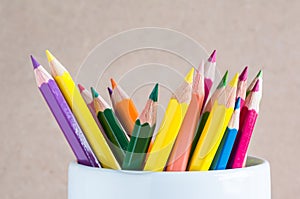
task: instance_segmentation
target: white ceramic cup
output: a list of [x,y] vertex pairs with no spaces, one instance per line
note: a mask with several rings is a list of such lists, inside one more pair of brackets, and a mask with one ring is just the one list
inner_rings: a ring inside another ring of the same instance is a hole
[[196,172],[156,172],[134,171],[126,171],[87,167],[73,162],[69,165],[68,188],[68,199],[146,199],[236,199],[271,199],[270,167],[268,162],[260,158],[252,157],[248,157],[246,166],[245,168],[214,171]]

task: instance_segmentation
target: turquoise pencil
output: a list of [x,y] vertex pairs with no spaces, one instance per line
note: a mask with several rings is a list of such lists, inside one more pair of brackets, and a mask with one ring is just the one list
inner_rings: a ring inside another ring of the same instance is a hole
[[230,156],[238,131],[239,127],[240,110],[241,98],[239,97],[236,101],[233,115],[232,116],[227,128],[223,137],[220,145],[214,158],[212,165],[211,164],[210,170],[222,170],[226,169],[226,166]]

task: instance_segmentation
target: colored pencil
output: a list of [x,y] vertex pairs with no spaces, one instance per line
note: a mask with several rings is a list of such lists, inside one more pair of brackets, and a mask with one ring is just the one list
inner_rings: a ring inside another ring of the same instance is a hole
[[142,170],[143,168],[144,162],[149,145],[153,135],[156,124],[157,109],[158,93],[158,84],[156,84],[150,95],[145,107],[141,114],[136,121],[128,147],[124,161],[122,165],[122,169],[129,170]]
[[240,75],[239,78],[237,89],[237,100],[239,97],[241,101],[240,106],[243,107],[246,96],[247,85],[248,71],[248,66],[246,66]]
[[210,56],[205,64],[204,69],[204,75],[205,93],[204,104],[205,104],[210,93],[210,91],[212,87],[215,77],[216,63],[216,50],[214,50]]
[[61,91],[84,133],[87,139],[97,158],[101,163],[104,168],[121,169],[111,150],[109,146],[97,125],[93,117],[84,101],[71,76],[69,73],[57,59],[47,50],[46,53],[51,70],[52,75]]
[[237,85],[238,79],[238,75],[237,73],[228,85],[227,85],[225,89],[218,98],[215,102],[211,111],[208,118],[202,133],[198,142],[190,163],[189,168],[190,171],[206,171],[209,169],[218,148],[220,144],[226,128],[233,112],[235,102]]
[[236,101],[234,111],[231,118],[227,128],[223,137],[220,145],[217,151],[213,161],[211,165],[210,170],[222,170],[226,169],[226,166],[228,162],[232,149],[235,140],[238,132],[239,126],[241,98],[238,98]]
[[163,119],[154,141],[151,149],[148,155],[145,165],[144,170],[151,171],[163,171],[167,162],[174,143],[178,134],[180,127],[187,110],[191,98],[192,84],[193,78],[194,68],[192,68],[185,77],[184,81],[172,96],[169,102]]
[[83,85],[79,84],[78,83],[78,88],[82,97],[84,100],[93,117],[99,128],[101,132],[105,138],[108,143],[108,139],[97,117],[95,107],[94,109],[94,104],[92,95]]
[[57,85],[54,80],[48,72],[31,56],[32,63],[36,80],[38,87],[49,107],[56,120],[69,144],[79,163],[88,166],[97,167],[101,167],[101,166],[88,143],[84,135],[73,114],[63,96]]
[[194,136],[189,157],[189,163],[191,159],[195,149],[200,137],[206,123],[211,110],[213,105],[215,101],[224,90],[227,84],[228,75],[228,71],[226,71],[213,94],[207,102],[203,109],[202,114],[200,118],[200,120],[196,129],[195,136]]
[[202,63],[199,68],[199,70],[196,70],[195,75],[193,82],[193,87],[191,100],[184,118],[179,131],[178,135],[171,153],[166,170],[169,171],[185,171],[187,167],[188,161],[193,140],[195,131],[199,120],[205,94],[204,85],[204,75],[203,71],[204,67],[204,63]]
[[107,137],[111,143],[111,148],[114,154],[120,165],[121,165],[124,159],[126,150],[127,150],[128,145],[129,141],[127,135],[123,129],[117,118],[111,108],[103,98],[97,93],[93,87],[92,86],[91,90],[93,98],[94,108],[96,112],[97,117],[99,121],[102,126],[105,133]]
[[262,90],[260,86],[260,80],[258,79],[249,95],[247,96],[244,107],[242,108],[241,113],[240,128],[231,154],[230,159],[227,166],[229,168],[239,168],[243,167],[243,164],[246,158],[247,151],[257,118],[259,111],[259,106],[261,99],[261,94]]
[[263,72],[264,71],[260,70],[250,84],[247,89],[246,93],[246,97],[247,97],[253,88],[258,78],[260,81],[259,80],[260,84],[261,85],[259,85],[262,90],[263,76]]
[[119,85],[111,78],[112,90],[112,91],[110,95],[113,108],[117,117],[128,135],[130,136],[133,130],[134,125],[136,120],[138,116],[138,112],[135,106],[133,101]]

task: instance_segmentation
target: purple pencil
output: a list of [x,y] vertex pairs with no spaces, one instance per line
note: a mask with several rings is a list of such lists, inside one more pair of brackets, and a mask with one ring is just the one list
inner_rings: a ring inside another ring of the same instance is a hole
[[101,167],[101,166],[88,143],[81,129],[68,105],[56,83],[50,74],[31,56],[31,59],[37,84],[39,88],[51,111],[65,136],[77,159],[78,163],[89,166],[96,167]]

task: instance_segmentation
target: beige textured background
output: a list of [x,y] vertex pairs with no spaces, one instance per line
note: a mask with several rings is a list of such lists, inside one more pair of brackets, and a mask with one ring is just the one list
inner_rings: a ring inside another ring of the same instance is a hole
[[[0,121],[0,198],[6,199],[23,198],[34,199],[67,198],[67,166],[74,158],[50,112],[42,99],[36,86],[28,55],[33,53],[45,67],[47,65],[44,50],[49,47],[69,69],[71,73],[75,74],[80,64],[94,46],[108,37],[121,31],[137,27],[156,26],[174,29],[189,35],[200,43],[209,51],[218,49],[218,68],[223,73],[229,66],[231,71],[240,71],[244,65],[249,64],[251,79],[260,67],[264,68],[264,94],[261,106],[261,112],[249,153],[266,158],[271,162],[273,199],[288,198],[296,198],[300,195],[299,154],[299,143],[300,139],[299,128],[299,91],[300,83],[299,74],[300,43],[299,32],[300,4],[298,0],[280,1],[249,0],[223,1],[181,1],[177,0],[157,1],[111,1],[107,0],[81,1],[50,1],[30,0],[24,1],[0,0],[0,63],[1,93],[0,104],[1,108]],[[145,52],[139,54],[140,58],[131,55],[121,63],[128,66],[153,61],[161,61],[167,64],[173,64],[168,55],[159,56],[157,52]]]

